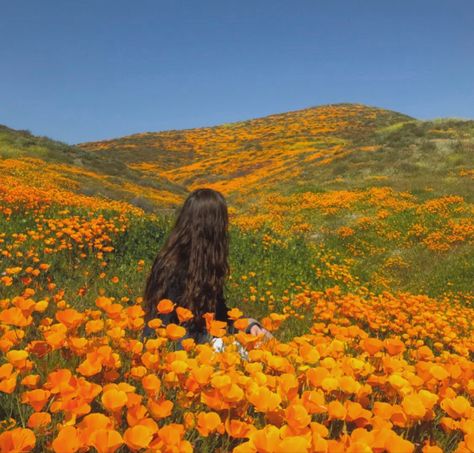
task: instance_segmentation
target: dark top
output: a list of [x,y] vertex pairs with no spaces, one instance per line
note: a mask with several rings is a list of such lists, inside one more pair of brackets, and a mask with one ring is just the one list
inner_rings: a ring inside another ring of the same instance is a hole
[[[227,323],[227,330],[229,334],[236,334],[238,330],[234,327],[233,322],[228,316],[228,308],[222,291],[218,297],[215,309],[214,320],[222,321]],[[182,275],[174,278],[170,284],[162,299],[169,299],[179,306],[179,300],[184,290],[184,279]],[[155,318],[160,318],[165,326],[171,323],[179,324],[179,320],[175,310],[170,313],[162,314],[156,312],[152,318],[148,319],[144,326],[143,335],[145,340],[149,337],[153,337],[156,332],[146,325],[148,321]],[[205,327],[201,330],[193,324],[187,328],[186,334],[182,339],[193,338],[196,343],[203,343],[207,342],[212,338],[208,333]],[[177,346],[181,350],[181,340]]]

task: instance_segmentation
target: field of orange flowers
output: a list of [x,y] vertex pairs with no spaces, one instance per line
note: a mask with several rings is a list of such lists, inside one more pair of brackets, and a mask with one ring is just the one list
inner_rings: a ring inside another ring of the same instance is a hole
[[[149,236],[153,242],[159,233],[143,228],[134,236],[132,232],[147,215],[129,204],[72,194],[56,186],[35,188],[13,177],[0,190],[0,419],[0,452],[52,451],[59,452],[191,451],[278,452],[474,452],[474,348],[472,296],[435,298],[406,292],[373,291],[352,275],[349,264],[337,265],[327,253],[310,270],[323,282],[287,280],[284,274],[270,282],[253,267],[232,275],[231,287],[240,292],[231,313],[239,327],[246,327],[246,315],[258,314],[276,339],[267,342],[241,332],[233,337],[225,336],[222,324],[208,317],[208,330],[223,341],[223,350],[185,340],[183,350],[174,349],[185,331],[179,324],[162,327],[158,321],[151,322],[157,337],[144,341],[141,334],[144,322],[140,294],[150,258],[141,259],[137,238]],[[267,203],[291,211],[296,203],[300,209],[338,210],[364,200],[387,211],[408,208],[425,213],[447,213],[452,205],[464,216],[470,210],[456,198],[417,205],[411,196],[397,197],[390,192],[377,190],[366,193],[342,193],[322,196],[300,195],[297,200],[290,197]],[[303,248],[293,252],[284,237],[285,226],[269,208],[277,233],[258,236],[248,218],[238,217],[235,222],[248,231],[245,244],[259,243],[260,260],[275,268],[286,254],[303,255]],[[425,246],[448,243],[449,248],[472,240],[471,223],[450,223],[446,215],[444,238],[456,238],[451,243],[442,237],[427,239]],[[393,240],[408,241],[408,236],[401,238],[378,223],[376,231]],[[161,301],[159,311],[173,310],[173,302]],[[421,227],[412,234],[429,237],[430,232]],[[338,232],[339,237],[352,237],[348,229]],[[189,313],[180,309],[179,318],[184,321]]]

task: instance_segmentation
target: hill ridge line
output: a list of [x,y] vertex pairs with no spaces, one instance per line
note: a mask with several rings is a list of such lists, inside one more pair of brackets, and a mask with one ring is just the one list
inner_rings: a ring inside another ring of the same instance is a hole
[[339,103],[332,103],[316,105],[298,109],[264,115],[237,121],[225,122],[208,126],[202,126],[179,129],[167,129],[152,131],[138,132],[110,138],[75,143],[70,146],[79,146],[97,143],[105,143],[122,139],[129,138],[170,133],[186,132],[207,129],[212,129],[231,126],[239,125],[256,121],[275,118],[293,114],[331,107],[345,107],[350,106],[357,107],[361,107],[372,110],[376,110],[388,112],[406,117],[407,120],[416,121],[420,121],[420,120],[404,113],[382,107],[360,103],[341,102]]

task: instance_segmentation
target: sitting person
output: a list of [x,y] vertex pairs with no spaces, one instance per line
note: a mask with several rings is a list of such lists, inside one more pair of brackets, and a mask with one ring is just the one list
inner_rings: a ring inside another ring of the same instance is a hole
[[[223,290],[226,279],[229,273],[228,256],[228,214],[226,201],[220,193],[211,189],[197,189],[189,195],[179,212],[176,222],[163,247],[156,256],[146,283],[143,300],[145,318],[144,337],[151,337],[155,331],[147,325],[153,318],[160,318],[165,326],[170,323],[180,324],[175,310],[166,314],[158,313],[157,305],[160,300],[169,299],[178,306],[186,308],[192,312],[193,317],[182,324],[187,332],[184,338],[193,338],[197,344],[214,340],[207,332],[204,314],[213,313],[215,320],[226,322],[229,335],[238,332],[228,314],[229,310],[224,299]],[[254,335],[262,335],[266,338],[272,338],[271,334],[255,319],[249,318],[245,332]]]

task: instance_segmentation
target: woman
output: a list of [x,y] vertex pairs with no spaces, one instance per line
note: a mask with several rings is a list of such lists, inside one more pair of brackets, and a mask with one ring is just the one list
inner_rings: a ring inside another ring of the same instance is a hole
[[[215,321],[226,321],[230,335],[237,332],[227,314],[228,310],[223,293],[224,284],[229,273],[228,256],[228,214],[226,201],[220,193],[211,189],[197,189],[189,195],[180,211],[175,224],[165,244],[156,257],[146,283],[144,295],[145,324],[144,335],[151,336],[155,332],[147,324],[151,320],[157,317],[161,318],[164,325],[171,323],[179,324],[177,315],[175,311],[164,315],[157,312],[157,303],[163,299],[169,299],[179,306],[189,309],[193,315],[192,319],[183,324],[187,331],[185,338],[193,338],[197,344],[212,340],[206,330],[205,313],[213,313]],[[255,335],[263,334],[267,337],[271,337],[270,333],[255,320],[250,318],[246,332]]]

